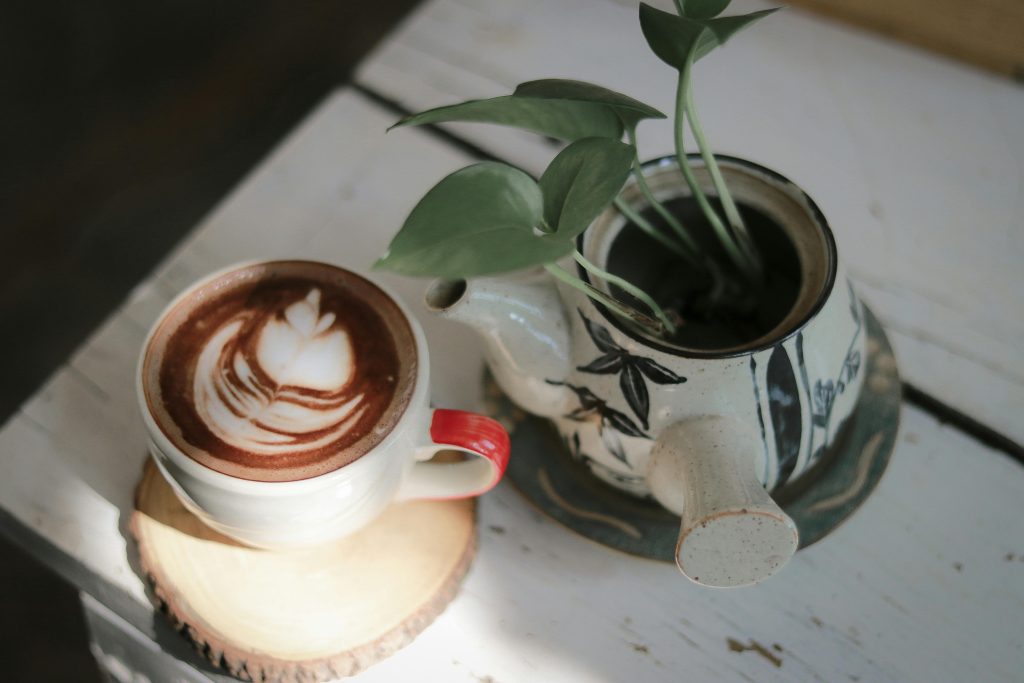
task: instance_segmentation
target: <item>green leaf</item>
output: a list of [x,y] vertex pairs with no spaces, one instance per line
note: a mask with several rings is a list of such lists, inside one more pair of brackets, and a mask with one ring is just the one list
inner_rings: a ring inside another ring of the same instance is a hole
[[458,104],[431,109],[402,119],[394,127],[461,121],[490,123],[515,127],[567,141],[593,136],[620,139],[623,132],[622,124],[614,112],[607,107],[588,102],[512,96],[503,96],[481,100],[472,100]]
[[[707,51],[723,44],[736,33],[757,21],[779,11],[780,7],[776,7],[743,15],[739,15],[709,19],[705,22],[708,28],[714,36],[714,43]],[[705,52],[697,57],[699,59]]]
[[618,141],[605,138],[585,138],[570,144],[555,157],[540,179],[540,186],[543,196],[543,211],[546,222],[555,230],[557,237],[570,240],[582,233],[597,216],[614,198],[621,189],[629,173],[633,156],[633,147]]
[[723,44],[735,33],[757,20],[775,12],[777,8],[742,15],[701,20],[678,16],[641,3],[640,8],[641,28],[650,47],[661,60],[681,71],[688,68],[688,64],[697,61],[715,48]]
[[726,9],[732,0],[682,0],[682,14],[687,17],[693,19],[709,19],[718,15]]
[[522,83],[516,87],[513,97],[524,97],[584,102],[605,106],[611,109],[627,128],[635,127],[639,121],[646,119],[665,119],[666,115],[652,107],[625,95],[594,84],[568,79],[543,79]]
[[652,50],[659,59],[681,71],[687,68],[687,63],[697,58],[692,56],[706,32],[706,27],[699,22],[656,9],[642,2],[640,8],[640,20],[642,32]]
[[492,274],[553,262],[570,251],[572,246],[569,240],[535,234],[534,228],[540,221],[543,209],[543,199],[537,182],[523,171],[499,162],[483,162],[459,170],[443,179],[424,196],[412,211],[384,255],[373,267],[413,276],[431,276],[455,279]]

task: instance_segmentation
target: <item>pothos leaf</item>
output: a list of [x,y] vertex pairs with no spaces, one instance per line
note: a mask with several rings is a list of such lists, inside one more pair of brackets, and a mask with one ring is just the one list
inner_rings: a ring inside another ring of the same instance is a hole
[[529,175],[515,168],[498,162],[483,162],[459,170],[443,179],[423,197],[413,210],[383,256],[374,267],[413,276],[461,278],[492,274],[555,261],[573,248],[570,242],[534,234],[534,227],[539,223],[543,204],[539,186]]
[[688,18],[697,19],[708,19],[716,16],[725,10],[731,2],[731,0],[682,0],[682,14]]
[[[718,17],[704,21],[707,27],[713,36],[713,44],[706,49],[708,51],[722,45],[735,34],[755,22],[776,12],[782,8],[777,7],[745,14],[726,17]],[[708,52],[703,52],[694,59],[698,59]]]
[[571,240],[584,231],[596,217],[617,195],[630,171],[633,154],[632,147],[617,140],[592,137],[575,141],[562,150],[552,161],[538,182],[543,196],[544,218],[560,239]]
[[641,2],[640,9],[640,20],[642,31],[650,47],[661,60],[677,69],[682,71],[717,47],[723,44],[735,33],[757,20],[775,12],[777,8],[737,16],[700,19],[677,15],[662,11]]
[[613,111],[627,128],[635,127],[642,119],[666,119],[665,114],[650,106],[625,95],[594,84],[568,79],[541,79],[520,84],[512,94],[517,97],[529,97],[584,102],[605,106]]
[[489,123],[516,127],[563,140],[575,140],[587,137],[603,137],[618,140],[622,136],[623,128],[619,117],[607,106],[590,102],[516,96],[503,96],[488,99],[472,100],[457,104],[435,108],[406,117],[391,127],[463,121]]

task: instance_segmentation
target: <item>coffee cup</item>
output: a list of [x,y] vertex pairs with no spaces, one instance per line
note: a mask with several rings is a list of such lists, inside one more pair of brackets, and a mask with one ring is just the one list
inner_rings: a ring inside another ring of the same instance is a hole
[[[429,404],[429,355],[421,327],[403,304],[383,287],[355,273],[328,264],[295,260],[248,263],[227,268],[193,285],[168,305],[151,329],[142,348],[136,375],[137,394],[153,460],[186,508],[212,528],[247,545],[275,549],[307,546],[343,537],[365,526],[396,500],[470,498],[488,491],[502,478],[509,456],[509,437],[499,423],[487,417],[459,410],[433,409]],[[461,450],[471,457],[457,462],[428,462],[439,450]]]

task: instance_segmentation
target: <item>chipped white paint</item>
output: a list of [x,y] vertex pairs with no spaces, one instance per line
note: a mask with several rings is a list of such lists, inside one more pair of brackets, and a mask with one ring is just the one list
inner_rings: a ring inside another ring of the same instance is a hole
[[[610,551],[570,532],[536,512],[509,484],[483,498],[480,509],[481,548],[461,593],[437,621],[409,646],[359,677],[360,681],[429,680],[460,681],[677,681],[682,677],[708,681],[887,680],[1018,680],[1024,657],[1024,518],[1016,513],[1024,496],[1024,476],[1019,465],[910,408],[890,471],[869,503],[832,536],[794,558],[784,571],[755,588],[716,593],[680,580],[675,567]],[[361,268],[377,255],[418,197],[446,172],[466,163],[466,158],[424,133],[382,134],[392,117],[348,91],[332,97],[235,191],[0,432],[0,507],[99,576],[114,591],[150,614],[143,587],[127,559],[124,527],[145,451],[145,432],[135,412],[132,367],[147,327],[171,296],[196,278],[226,264],[248,258],[307,255]],[[452,407],[479,408],[480,351],[470,336],[421,312],[430,345],[445,352],[432,354],[435,401]],[[424,282],[385,278],[415,308]],[[779,667],[755,651],[730,651],[728,638],[742,645],[761,644],[782,661]]]
[[[716,150],[741,156],[777,170],[803,187],[825,212],[858,289],[888,329],[907,380],[1018,441],[1024,441],[1024,343],[1024,284],[1019,267],[1024,251],[1024,89],[1010,82],[887,40],[788,9],[758,24],[700,63],[694,82],[707,136]],[[356,75],[359,82],[413,110],[474,98],[508,94],[518,82],[547,77],[579,78],[620,90],[672,113],[675,75],[648,50],[638,27],[635,0],[434,0],[426,4],[367,60]],[[492,153],[540,174],[556,150],[536,136],[478,124],[458,124],[452,129]],[[642,159],[671,151],[671,124],[646,121],[639,132]],[[758,9],[777,3],[737,0],[730,11]],[[670,0],[652,3],[670,8]]]

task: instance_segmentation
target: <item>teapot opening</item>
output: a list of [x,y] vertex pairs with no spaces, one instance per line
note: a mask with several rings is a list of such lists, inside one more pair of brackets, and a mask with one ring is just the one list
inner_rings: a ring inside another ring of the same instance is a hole
[[[654,338],[597,306],[614,326],[645,344],[673,354],[704,357],[727,357],[773,346],[799,330],[823,305],[835,283],[837,258],[834,239],[819,209],[795,184],[767,169],[740,159],[718,156],[719,165],[764,263],[765,280],[754,286],[747,285],[689,191],[673,156],[644,163],[644,175],[656,199],[681,221],[702,252],[710,256],[723,276],[716,279],[701,271],[642,231],[613,207],[603,212],[579,239],[579,248],[587,259],[644,290],[672,315],[677,313],[682,322],[672,339]],[[651,207],[631,177],[621,195],[636,211],[671,238],[674,234],[667,224]],[[694,174],[717,211],[722,212],[702,160],[691,157]],[[644,311],[644,305],[614,285],[591,283]],[[579,276],[590,281],[582,268]]]
[[424,295],[424,300],[428,310],[435,313],[448,309],[457,303],[464,295],[468,287],[465,279],[451,280],[440,279],[433,282]]
[[[716,286],[709,272],[698,271],[680,256],[666,249],[632,223],[627,224],[616,235],[609,249],[606,264],[608,270],[648,292],[664,309],[676,312],[683,322],[669,342],[680,347],[707,350],[741,347],[763,337],[782,322],[796,302],[803,278],[796,250],[784,230],[766,214],[740,201],[739,208],[765,265],[765,281],[756,287],[736,285],[743,282],[743,276],[730,259],[695,201],[690,196],[665,201],[665,207],[687,227],[704,253],[708,254],[721,269],[723,285]],[[649,207],[642,215],[655,227],[670,234],[668,225]],[[613,295],[642,309],[644,305],[614,285],[610,288]]]

